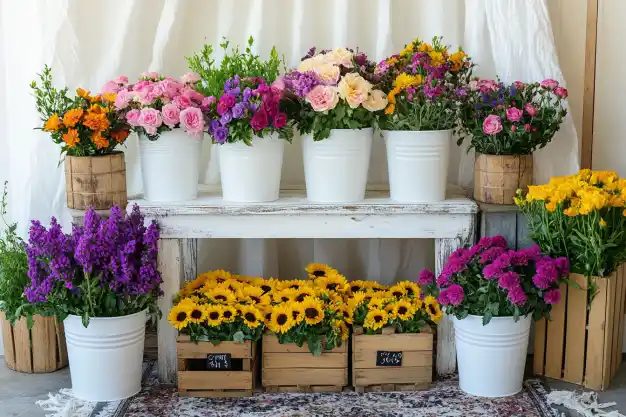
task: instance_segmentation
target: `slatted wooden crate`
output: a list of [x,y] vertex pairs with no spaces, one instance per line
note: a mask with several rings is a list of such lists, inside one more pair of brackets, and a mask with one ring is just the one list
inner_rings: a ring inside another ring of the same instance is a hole
[[267,392],[341,392],[348,383],[348,360],[347,343],[328,352],[324,351],[320,356],[313,356],[306,346],[300,347],[292,343],[288,344],[280,344],[275,335],[268,333],[263,335],[262,346],[263,357],[262,374],[262,385]]
[[596,390],[603,390],[609,387],[610,382],[617,372],[622,362],[623,339],[626,290],[626,268],[623,264],[608,278],[594,278],[599,289],[588,310],[587,278],[578,274],[570,274],[569,279],[579,285],[582,289],[564,285],[561,288],[562,297],[561,302],[553,307],[551,314],[552,321],[542,320],[536,323],[534,350],[534,373],[556,379],[560,379]]
[[[395,334],[395,329],[391,327],[383,328],[382,335],[366,335],[361,327],[355,327],[352,337],[352,383],[356,392],[407,391],[421,390],[429,388],[432,382],[433,374],[433,332],[428,326],[420,333]],[[377,366],[377,358],[378,352],[402,352],[401,366]]]
[[[193,343],[188,336],[180,335],[177,340],[178,376],[178,389],[180,395],[196,397],[242,397],[251,396],[257,384],[259,362],[257,352],[257,343],[248,341],[243,343],[225,342],[215,345],[209,342]],[[232,367],[228,370],[207,370],[203,363],[209,354],[230,354]]]
[[8,368],[19,372],[30,373],[46,373],[53,372],[68,365],[68,359],[63,324],[54,317],[45,317],[37,315],[33,317],[34,323],[32,328],[28,330],[26,318],[22,318],[15,322],[15,326],[11,326],[4,313],[0,317],[4,350],[4,360]]

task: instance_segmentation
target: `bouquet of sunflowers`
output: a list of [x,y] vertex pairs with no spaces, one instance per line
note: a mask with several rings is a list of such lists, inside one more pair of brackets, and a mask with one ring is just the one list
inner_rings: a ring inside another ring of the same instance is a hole
[[589,277],[594,276],[604,277],[609,275],[622,263],[626,260],[626,212],[625,208],[626,190],[626,180],[619,178],[615,172],[583,169],[576,175],[552,178],[548,184],[529,187],[529,192],[525,196],[519,190],[515,201],[527,218],[532,239],[539,244],[543,252],[552,257],[564,256],[569,259],[572,271]]
[[421,288],[417,284],[407,281],[403,281],[391,286],[385,286],[373,281],[354,281],[350,283],[351,293],[347,300],[348,314],[352,321],[353,325],[359,325],[363,327],[366,334],[380,334],[384,326],[394,326],[397,333],[420,333],[425,326],[434,325],[441,320],[443,314],[436,298],[429,295],[422,299]]

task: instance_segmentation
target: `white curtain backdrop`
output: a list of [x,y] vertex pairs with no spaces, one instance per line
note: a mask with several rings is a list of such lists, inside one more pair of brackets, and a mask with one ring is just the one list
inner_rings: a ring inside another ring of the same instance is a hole
[[[498,73],[503,81],[531,81],[550,77],[563,81],[557,58],[546,0],[277,0],[47,0],[25,1],[3,0],[0,7],[0,92],[0,181],[8,180],[10,188],[10,216],[19,223],[19,231],[25,235],[31,218],[46,221],[52,214],[69,226],[70,219],[65,206],[65,185],[63,169],[58,166],[59,150],[43,132],[33,130],[39,121],[28,85],[45,64],[51,65],[56,84],[97,90],[108,80],[123,73],[133,80],[142,71],[156,71],[176,77],[187,71],[186,57],[199,50],[204,43],[218,44],[222,36],[243,45],[250,34],[255,38],[254,51],[265,57],[274,44],[284,56],[288,65],[295,65],[310,47],[357,46],[377,61],[398,51],[415,37],[428,38],[438,34],[454,47],[461,44],[478,64],[477,75],[492,77]],[[434,266],[433,242],[413,240],[373,240],[283,240],[203,241],[200,246],[199,269],[224,268],[245,274],[300,276],[303,266],[310,261],[331,263],[352,278],[391,280],[415,278],[420,268]],[[578,143],[572,120],[568,119],[552,144],[535,156],[535,181],[545,181],[550,175],[571,173],[578,168]],[[468,187],[472,181],[474,154],[454,146],[449,179]],[[296,142],[286,150],[283,177],[286,184],[304,183],[300,142]],[[136,138],[131,138],[126,149],[129,194],[140,193],[142,186]],[[387,181],[386,158],[382,141],[376,141],[370,171],[370,183],[379,184]],[[206,142],[203,151],[203,183],[219,183],[216,149]]]

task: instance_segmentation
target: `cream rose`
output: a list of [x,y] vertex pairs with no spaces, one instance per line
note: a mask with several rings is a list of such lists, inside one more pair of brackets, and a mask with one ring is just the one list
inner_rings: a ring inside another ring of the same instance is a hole
[[318,85],[311,90],[306,96],[305,99],[312,107],[314,111],[321,112],[332,110],[336,107],[339,99],[337,91],[337,87],[332,86]]
[[363,107],[369,111],[372,112],[378,111],[383,109],[387,106],[388,102],[387,97],[383,91],[379,90],[372,90],[369,95],[367,99],[362,103]]
[[349,73],[342,78],[338,85],[338,90],[339,96],[347,102],[351,108],[356,108],[369,98],[368,97],[372,89],[372,85],[360,75],[356,73]]
[[325,58],[326,62],[337,65],[342,65],[345,67],[349,68],[353,67],[353,53],[344,48],[334,48],[330,53],[325,54]]
[[301,61],[297,68],[297,72],[302,72],[315,71],[317,68],[326,64],[326,60],[324,55],[317,55],[317,56]]
[[336,85],[339,80],[340,74],[340,69],[338,66],[330,64],[322,64],[313,69],[317,76],[317,77],[322,83]]

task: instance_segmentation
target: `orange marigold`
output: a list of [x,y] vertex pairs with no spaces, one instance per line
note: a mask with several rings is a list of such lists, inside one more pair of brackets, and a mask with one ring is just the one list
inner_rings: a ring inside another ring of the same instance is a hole
[[76,92],[78,96],[82,98],[87,100],[91,100],[90,92],[89,90],[85,90],[81,88],[77,88]]
[[92,142],[96,145],[97,149],[101,149],[109,146],[109,142],[108,139],[104,138],[101,134],[100,132],[96,132],[92,134],[91,138]]
[[120,131],[115,131],[111,132],[110,136],[118,143],[120,143],[124,142],[129,135],[129,131],[127,130],[118,130]]
[[77,129],[69,129],[64,135],[63,133],[62,139],[69,149],[73,147],[80,142],[79,134]]
[[77,109],[71,109],[64,114],[63,119],[63,124],[68,127],[74,127],[79,121],[83,114],[83,110],[79,108],[75,108]]
[[107,113],[105,109],[98,105],[94,105],[90,107],[90,108],[84,118],[83,124],[87,127],[95,132],[101,132],[109,128],[110,123],[107,117]]
[[61,121],[58,115],[56,113],[54,114],[48,118],[44,124],[44,131],[52,132],[56,132],[61,126]]
[[395,105],[393,104],[389,104],[387,108],[385,110],[385,114],[388,114],[386,115],[392,114],[395,110]]

